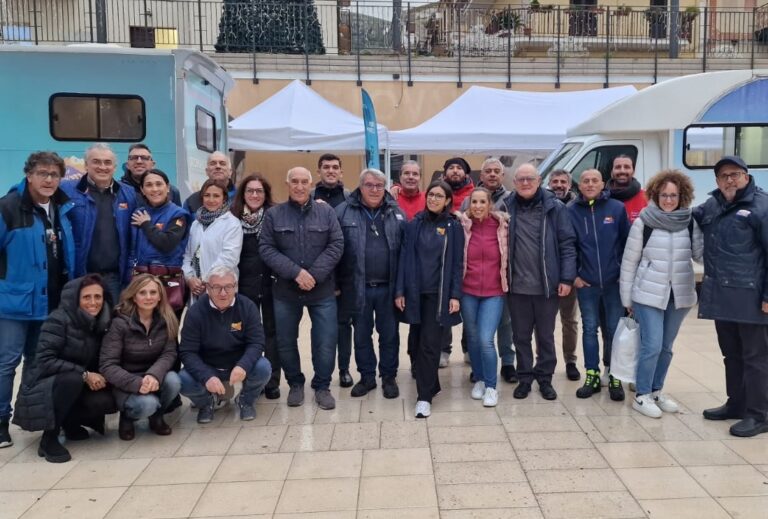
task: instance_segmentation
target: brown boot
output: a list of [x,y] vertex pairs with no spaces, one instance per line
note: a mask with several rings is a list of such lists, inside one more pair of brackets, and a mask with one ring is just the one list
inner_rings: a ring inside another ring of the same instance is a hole
[[164,415],[162,411],[159,411],[149,417],[149,428],[158,435],[163,436],[169,435],[173,432],[171,428],[164,420]]
[[134,421],[128,418],[122,413],[120,413],[119,422],[118,433],[119,439],[126,441],[130,441],[134,439],[135,435]]

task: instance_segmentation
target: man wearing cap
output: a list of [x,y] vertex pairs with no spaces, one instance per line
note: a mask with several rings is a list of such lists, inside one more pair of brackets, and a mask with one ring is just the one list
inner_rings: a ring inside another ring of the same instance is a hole
[[453,205],[452,210],[456,211],[460,210],[462,203],[474,190],[475,186],[470,176],[471,168],[467,161],[459,157],[454,157],[445,161],[443,168],[443,179],[453,189]]
[[694,217],[704,234],[704,274],[699,305],[699,318],[714,320],[719,344],[724,360],[728,400],[724,405],[703,411],[704,418],[711,420],[740,419],[729,428],[732,436],[749,437],[768,431],[768,274],[768,194],[756,185],[744,161],[739,156],[725,156],[714,167],[717,187],[706,202],[694,210]]

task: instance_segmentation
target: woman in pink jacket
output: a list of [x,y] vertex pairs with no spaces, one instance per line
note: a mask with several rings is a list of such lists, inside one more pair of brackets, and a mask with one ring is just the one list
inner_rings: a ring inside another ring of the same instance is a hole
[[508,238],[508,215],[494,210],[490,192],[480,186],[472,192],[468,210],[460,216],[465,235],[464,273],[462,287],[461,312],[473,374],[477,380],[471,392],[472,399],[483,400],[483,406],[492,407],[498,403],[497,382],[497,356],[494,338],[503,312],[505,295],[508,290],[507,274]]

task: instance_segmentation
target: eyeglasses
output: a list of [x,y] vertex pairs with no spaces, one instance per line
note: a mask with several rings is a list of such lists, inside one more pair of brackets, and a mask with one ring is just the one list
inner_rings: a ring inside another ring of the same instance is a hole
[[37,170],[32,172],[32,174],[39,179],[43,180],[54,179],[61,179],[60,171],[41,171]]
[[664,199],[671,200],[675,200],[679,198],[679,194],[675,193],[673,194],[659,194],[659,198]]
[[385,185],[383,184],[362,183],[362,187],[364,188],[371,191],[380,191],[385,189]]
[[260,188],[250,188],[245,190],[246,195],[263,195],[265,194],[265,190]]
[[128,160],[137,161],[143,161],[147,162],[152,160],[152,157],[148,155],[137,155],[133,154],[135,155],[128,155]]
[[225,285],[207,285],[208,289],[215,293],[231,293],[235,289],[236,285],[234,284],[229,284]]
[[536,182],[538,178],[539,177],[518,177],[514,179],[514,182],[518,184],[524,184],[528,183],[532,184]]
[[426,198],[430,199],[439,200],[445,199],[447,197],[444,194],[435,192],[431,192],[426,195]]
[[738,180],[741,176],[743,172],[739,171],[727,174],[718,174],[716,178],[720,181],[733,181]]

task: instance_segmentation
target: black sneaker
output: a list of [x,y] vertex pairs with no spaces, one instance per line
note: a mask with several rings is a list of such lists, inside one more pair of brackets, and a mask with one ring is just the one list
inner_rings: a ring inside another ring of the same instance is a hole
[[516,369],[514,365],[505,365],[501,367],[500,372],[501,377],[506,383],[514,384],[518,383],[518,379]]
[[474,384],[475,383],[478,381],[475,376],[473,372],[470,372],[469,377],[470,383]]
[[566,374],[568,379],[572,381],[577,381],[580,379],[581,375],[575,363],[566,363]]
[[615,378],[611,375],[609,375],[609,393],[611,400],[616,401],[625,401],[625,393],[621,381]]
[[531,390],[531,383],[525,382],[520,382],[513,394],[514,399],[526,399]]
[[279,387],[266,387],[264,391],[265,398],[271,400],[279,399],[281,395]]
[[593,370],[587,370],[585,382],[583,386],[577,390],[576,395],[579,398],[590,398],[592,395],[601,391],[600,372]]
[[45,458],[47,462],[56,463],[63,463],[71,460],[71,456],[68,450],[59,442],[58,435],[58,431],[44,431],[40,444],[38,448],[38,455]]
[[362,379],[357,383],[355,384],[350,393],[352,397],[361,397],[366,395],[370,391],[376,388],[377,386],[375,379]]
[[347,388],[353,386],[354,382],[352,377],[347,369],[340,369],[339,372],[340,387]]
[[388,399],[393,399],[399,397],[399,388],[396,382],[396,377],[382,377],[382,384],[383,396]]
[[208,403],[198,409],[197,419],[197,423],[202,424],[206,424],[212,422],[214,417],[214,408],[213,397],[210,397]]
[[0,424],[0,448],[4,448],[12,446],[13,442],[9,433],[9,421],[2,421]]
[[558,397],[556,391],[550,382],[539,382],[539,390],[542,396],[546,400],[554,400]]

